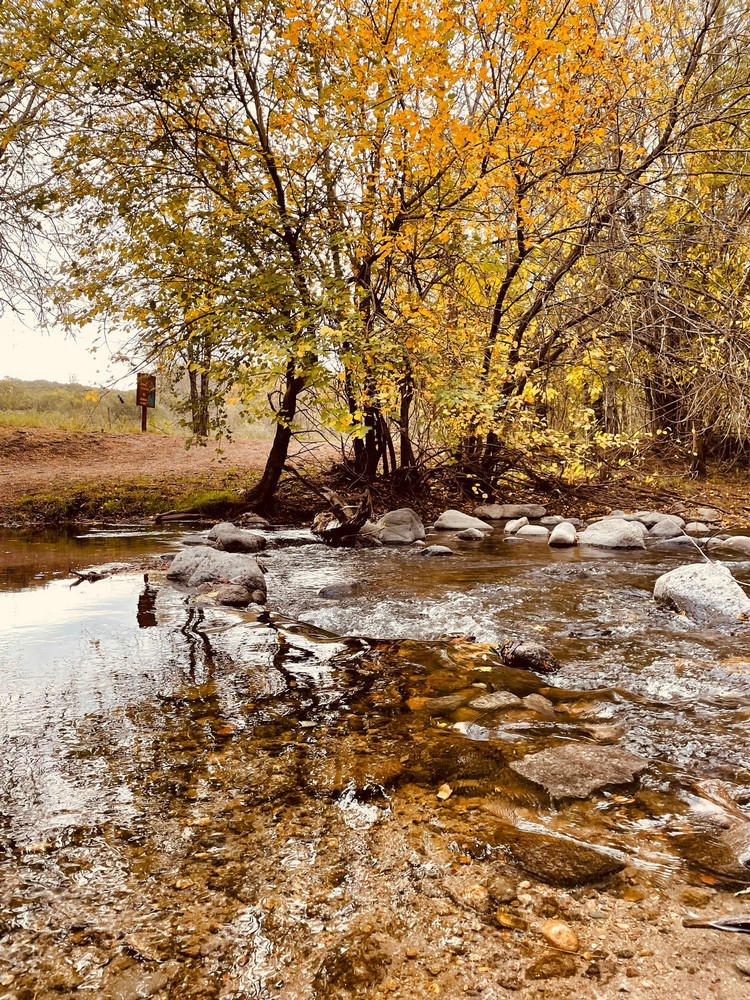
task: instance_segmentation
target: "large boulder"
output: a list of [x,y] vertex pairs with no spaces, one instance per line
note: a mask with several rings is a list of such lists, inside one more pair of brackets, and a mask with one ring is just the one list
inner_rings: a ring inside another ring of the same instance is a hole
[[257,590],[266,593],[266,583],[262,570],[254,558],[244,553],[231,553],[203,547],[191,547],[178,551],[167,572],[167,579],[183,585],[192,590],[197,589],[201,584],[220,582],[244,585],[250,593]]
[[670,518],[664,518],[655,523],[649,530],[648,534],[649,538],[659,539],[660,540],[669,539],[681,536],[683,533],[683,528],[677,524]]
[[654,597],[657,602],[676,608],[701,625],[709,625],[725,621],[737,621],[750,618],[750,598],[734,579],[728,567],[722,564],[707,562],[682,566],[659,577],[654,586]]
[[434,526],[436,530],[447,531],[460,531],[470,528],[475,528],[487,532],[493,531],[492,526],[477,518],[463,513],[457,510],[451,509],[441,514],[437,520]]
[[562,521],[553,528],[548,541],[549,545],[555,547],[566,547],[575,546],[578,542],[578,535],[574,525],[566,521]]
[[226,552],[251,553],[257,552],[266,548],[266,541],[264,537],[254,532],[236,526],[230,522],[220,522],[210,530],[207,537],[215,542],[217,548]]
[[376,524],[373,532],[382,543],[393,545],[408,545],[425,538],[425,529],[421,520],[414,510],[410,508],[401,508],[386,513]]
[[648,766],[647,760],[620,748],[580,743],[571,743],[551,748],[531,755],[510,764],[511,769],[529,781],[544,788],[553,800],[586,798],[596,791],[631,784]]
[[645,548],[644,536],[646,532],[642,523],[635,521],[626,521],[620,518],[607,518],[593,523],[579,535],[579,541],[581,545],[589,545],[606,548],[641,549]]
[[536,519],[543,517],[546,513],[546,508],[538,504],[486,504],[476,508],[472,513],[477,517],[489,520],[501,520],[525,517]]
[[711,534],[711,528],[709,528],[707,524],[697,521],[693,521],[686,524],[684,530],[687,535],[699,537],[705,536]]

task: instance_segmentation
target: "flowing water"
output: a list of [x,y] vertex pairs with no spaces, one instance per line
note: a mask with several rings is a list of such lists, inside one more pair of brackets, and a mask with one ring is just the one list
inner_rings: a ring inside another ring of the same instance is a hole
[[[330,550],[299,529],[273,533],[279,545],[266,553],[269,606],[247,613],[202,605],[168,585],[162,573],[137,569],[73,586],[68,570],[105,562],[143,559],[179,548],[179,533],[131,527],[72,534],[0,533],[0,873],[0,997],[263,997],[363,996],[404,958],[395,946],[434,924],[464,889],[449,882],[464,865],[565,885],[566,847],[588,845],[612,862],[620,892],[641,884],[656,896],[677,884],[746,885],[740,860],[750,788],[750,636],[745,626],[707,630],[653,604],[651,594],[656,577],[699,552],[561,550],[493,535],[481,544],[451,540],[453,558],[424,558],[418,549]],[[650,760],[640,785],[558,804],[517,776],[508,765],[529,753],[570,742],[620,746]],[[509,669],[490,648],[510,636],[546,643],[563,667],[552,679]],[[501,713],[475,711],[468,702],[493,689],[546,697]],[[481,905],[464,931],[468,949],[482,937]],[[350,595],[332,601],[318,595],[323,586],[350,584]],[[733,852],[721,837],[738,828],[742,845]],[[544,866],[560,846],[559,881]],[[750,565],[736,563],[736,579],[750,582]]]

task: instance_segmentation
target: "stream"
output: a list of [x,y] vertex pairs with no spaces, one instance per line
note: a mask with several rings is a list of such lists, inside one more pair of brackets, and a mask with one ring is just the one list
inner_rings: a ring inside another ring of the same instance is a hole
[[[750,816],[750,635],[747,626],[706,629],[652,603],[653,583],[660,574],[701,556],[697,550],[616,552],[591,548],[555,549],[494,534],[480,544],[448,538],[454,557],[425,559],[419,549],[333,550],[316,543],[304,528],[268,531],[279,546],[264,552],[269,596],[267,606],[240,612],[193,600],[167,583],[163,572],[140,568],[74,586],[68,571],[112,561],[141,560],[178,550],[181,531],[132,525],[40,533],[0,531],[0,731],[4,753],[0,779],[0,1000],[257,997],[296,1000],[381,995],[502,998],[536,986],[535,956],[524,933],[539,915],[600,922],[612,932],[627,905],[656,930],[688,890],[697,905],[730,905],[750,879],[743,876],[744,824]],[[508,766],[528,754],[572,742],[623,748],[649,760],[639,784],[566,803],[555,802]],[[488,649],[508,638],[534,638],[552,650],[562,669],[546,677],[511,669]],[[620,960],[603,930],[574,971],[558,975],[599,986]],[[605,889],[567,875],[588,863],[587,848],[612,866]],[[468,707],[478,695],[502,689],[523,700],[502,714]],[[339,600],[320,597],[322,587],[352,585]],[[750,563],[736,563],[735,579],[750,584]],[[728,849],[724,832],[737,826],[741,847]],[[521,924],[497,922],[498,905]]]

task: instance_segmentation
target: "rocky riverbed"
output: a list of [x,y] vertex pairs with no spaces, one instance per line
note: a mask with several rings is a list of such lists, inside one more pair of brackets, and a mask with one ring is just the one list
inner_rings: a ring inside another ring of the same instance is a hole
[[[745,997],[750,983],[750,951],[743,936],[682,927],[683,919],[747,910],[750,797],[750,641],[743,618],[706,625],[653,601],[654,583],[683,564],[702,565],[701,552],[645,546],[627,550],[508,541],[502,520],[478,539],[457,537],[466,525],[425,534],[425,544],[331,550],[302,530],[259,530],[268,544],[246,556],[263,564],[267,603],[239,611],[219,606],[213,591],[166,580],[180,533],[123,536],[59,540],[48,569],[33,540],[4,537],[8,566],[0,602],[0,659],[4,680],[1,723],[7,761],[1,783],[0,998],[175,998],[526,997]],[[561,669],[550,676],[508,666],[501,652],[504,640],[534,640],[552,651]],[[66,561],[79,569],[114,557],[126,570],[73,588],[61,578]],[[726,560],[740,584],[750,575],[737,553]],[[449,558],[424,559],[431,542],[449,548]],[[23,577],[22,557],[35,571]]]

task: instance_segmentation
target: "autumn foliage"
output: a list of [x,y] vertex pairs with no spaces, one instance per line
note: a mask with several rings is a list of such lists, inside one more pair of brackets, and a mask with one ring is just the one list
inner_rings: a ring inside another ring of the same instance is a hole
[[[65,234],[66,252],[48,285],[57,313],[68,323],[99,321],[130,331],[133,354],[190,379],[193,432],[208,434],[229,394],[275,416],[277,437],[256,499],[267,503],[281,475],[290,439],[300,426],[343,440],[349,474],[362,483],[380,475],[404,477],[430,463],[451,463],[490,490],[500,471],[524,461],[563,481],[586,475],[645,436],[665,432],[688,443],[743,449],[748,439],[748,112],[750,73],[747,12],[722,2],[610,3],[557,0],[376,0],[240,0],[219,4],[203,1],[12,0],[2,39],[3,154],[46,135],[45,199],[35,208],[20,171],[9,168],[3,212],[52,215]],[[30,94],[44,109],[23,122]]]

